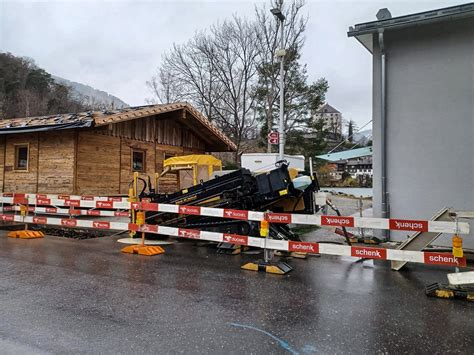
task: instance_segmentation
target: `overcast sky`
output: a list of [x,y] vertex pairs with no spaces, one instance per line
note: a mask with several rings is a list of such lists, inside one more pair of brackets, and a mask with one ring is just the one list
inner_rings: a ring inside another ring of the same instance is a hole
[[[114,95],[131,105],[142,105],[150,94],[145,83],[154,73],[160,62],[161,55],[175,42],[182,43],[191,37],[195,31],[205,29],[215,22],[236,14],[249,17],[253,16],[255,5],[260,5],[269,1],[44,1],[16,1],[0,0],[0,51],[7,51],[19,56],[32,57],[40,67],[57,76],[86,84]],[[462,1],[415,0],[355,1],[312,1],[308,0],[305,10],[309,17],[302,62],[307,63],[310,80],[325,77],[329,82],[328,102],[343,113],[344,119],[354,119],[359,127],[371,119],[371,54],[353,38],[348,38],[346,33],[350,25],[374,20],[378,8],[389,7],[393,17],[462,3]]]

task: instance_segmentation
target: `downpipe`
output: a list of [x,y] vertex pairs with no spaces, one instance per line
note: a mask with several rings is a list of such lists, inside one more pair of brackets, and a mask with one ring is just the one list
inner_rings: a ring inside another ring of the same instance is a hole
[[[380,51],[381,67],[381,117],[381,191],[382,218],[390,218],[390,211],[388,199],[387,184],[387,145],[386,141],[387,137],[386,128],[386,57],[384,41],[384,34],[383,29],[379,31],[378,38]],[[390,231],[385,229],[382,233],[385,240],[390,240]]]

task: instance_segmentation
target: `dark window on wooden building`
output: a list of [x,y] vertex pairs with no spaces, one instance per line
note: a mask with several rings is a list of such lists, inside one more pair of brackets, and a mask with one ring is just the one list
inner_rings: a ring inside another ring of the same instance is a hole
[[145,172],[145,170],[146,152],[144,150],[132,149],[132,171],[141,172]]
[[15,145],[15,160],[14,169],[17,170],[28,170],[28,164],[29,148],[28,144],[23,144],[21,145]]

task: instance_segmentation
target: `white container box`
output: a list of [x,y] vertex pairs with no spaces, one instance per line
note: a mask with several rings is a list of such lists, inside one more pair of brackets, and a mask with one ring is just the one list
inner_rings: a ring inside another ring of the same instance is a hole
[[[272,170],[275,168],[275,164],[278,160],[279,154],[277,153],[250,153],[246,154],[242,154],[241,159],[241,164],[242,168],[248,169],[252,172],[262,172]],[[297,169],[299,171],[304,171],[305,156],[301,155],[284,155],[285,160],[289,163],[289,167]]]

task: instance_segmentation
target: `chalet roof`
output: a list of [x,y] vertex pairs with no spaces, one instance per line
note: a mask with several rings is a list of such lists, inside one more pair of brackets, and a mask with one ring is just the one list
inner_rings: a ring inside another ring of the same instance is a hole
[[109,111],[94,111],[53,115],[37,117],[21,118],[15,118],[0,120],[0,135],[5,134],[25,133],[52,130],[57,130],[78,128],[97,127],[120,122],[158,115],[162,115],[173,112],[180,111],[190,114],[182,117],[190,117],[190,120],[185,120],[187,125],[193,130],[211,140],[216,148],[235,151],[237,146],[219,129],[215,126],[200,112],[190,104],[185,102],[178,103],[151,105],[124,108],[119,110]]
[[340,111],[339,111],[327,103],[326,103],[320,107],[316,112],[317,113],[340,113]]

